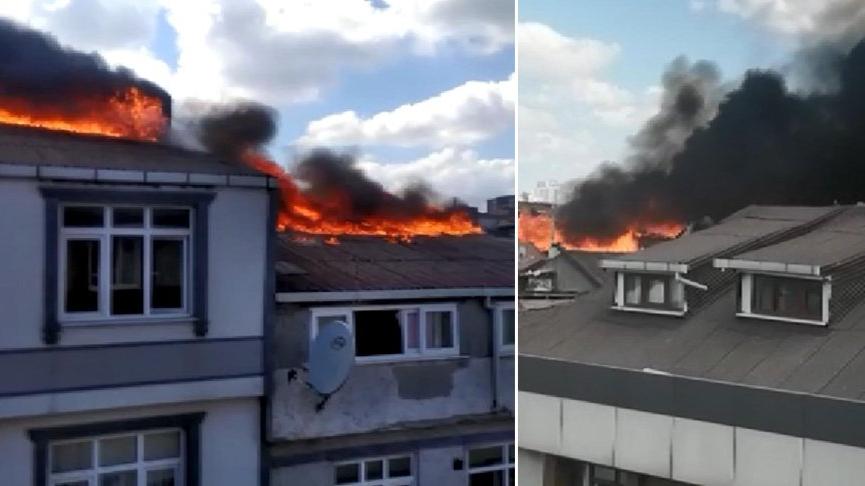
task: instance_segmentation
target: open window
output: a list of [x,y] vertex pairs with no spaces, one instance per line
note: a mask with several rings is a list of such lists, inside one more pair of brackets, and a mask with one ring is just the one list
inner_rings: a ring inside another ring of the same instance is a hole
[[192,209],[183,207],[108,206],[71,204],[60,206],[59,239],[60,282],[59,316],[61,321],[97,320],[115,318],[186,316],[190,314],[189,293],[191,269]]
[[452,356],[458,354],[458,328],[456,308],[454,304],[428,304],[419,306],[365,306],[354,308],[318,308],[312,310],[312,323],[311,336],[313,340],[321,325],[333,321],[343,321],[351,328],[354,335],[356,357],[359,362],[398,359],[417,359],[441,356]]
[[792,277],[774,275],[745,273],[741,275],[739,306],[739,315],[742,316],[802,323],[825,325],[828,320],[828,302],[830,290],[829,284],[818,278]]

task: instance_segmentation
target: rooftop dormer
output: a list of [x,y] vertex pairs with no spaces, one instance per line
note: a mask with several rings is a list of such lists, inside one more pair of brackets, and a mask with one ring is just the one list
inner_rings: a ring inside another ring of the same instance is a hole
[[715,268],[736,270],[740,280],[737,316],[816,325],[827,325],[848,311],[865,290],[858,283],[865,266],[865,207],[852,207],[845,209],[829,222],[806,234],[774,244],[726,258],[717,258],[714,263]]
[[801,235],[839,212],[840,208],[824,207],[819,208],[791,207],[750,206],[726,218],[716,225],[661,243],[640,251],[601,261],[601,267],[615,272],[612,310],[681,316],[701,306],[734,281],[734,276],[722,272],[713,266],[713,260],[760,248]]

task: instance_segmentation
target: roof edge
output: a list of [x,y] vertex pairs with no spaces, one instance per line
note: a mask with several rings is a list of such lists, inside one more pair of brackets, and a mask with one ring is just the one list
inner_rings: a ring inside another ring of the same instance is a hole
[[474,288],[444,288],[422,289],[373,290],[351,291],[292,292],[276,292],[275,297],[277,303],[333,302],[363,300],[400,300],[459,297],[515,297],[515,291],[514,287],[478,287]]

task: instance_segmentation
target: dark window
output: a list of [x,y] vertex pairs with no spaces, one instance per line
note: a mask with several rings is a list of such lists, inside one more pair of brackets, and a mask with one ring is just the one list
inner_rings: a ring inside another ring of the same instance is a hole
[[754,275],[753,282],[753,289],[752,312],[767,315],[819,321],[823,319],[822,298],[822,282],[815,280],[790,278],[758,275]]
[[143,260],[143,238],[139,236],[113,236],[112,263],[111,314],[142,314],[144,310],[143,280],[142,276]]
[[515,342],[515,313],[514,309],[502,309],[502,321],[501,338],[503,346],[513,346]]
[[468,452],[469,486],[514,486],[514,449],[512,444],[506,444],[472,448]]
[[99,279],[100,267],[100,244],[99,240],[76,239],[66,241],[66,279],[65,312],[98,312]]
[[183,290],[185,278],[184,271],[184,251],[182,239],[171,239],[153,238],[152,243],[152,286],[151,305],[153,309],[178,309],[183,307]]
[[403,339],[398,310],[372,310],[368,311],[355,311],[354,320],[356,351],[356,356],[369,356],[401,354],[403,350]]
[[112,224],[114,227],[131,228],[139,228],[143,226],[144,222],[144,208],[114,208],[112,212]]
[[69,206],[64,208],[63,215],[63,226],[70,227],[102,227],[104,224],[104,208],[96,206]]
[[173,228],[190,228],[190,217],[189,210],[185,209],[177,209],[169,208],[163,209],[153,208],[152,223],[154,227]]

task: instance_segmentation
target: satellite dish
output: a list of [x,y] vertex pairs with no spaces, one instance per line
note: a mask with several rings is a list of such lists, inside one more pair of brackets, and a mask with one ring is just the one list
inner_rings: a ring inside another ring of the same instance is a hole
[[332,321],[322,324],[319,328],[318,333],[311,346],[309,360],[308,384],[317,392],[322,395],[328,395],[338,390],[346,379],[355,359],[353,336],[350,327],[343,321]]

